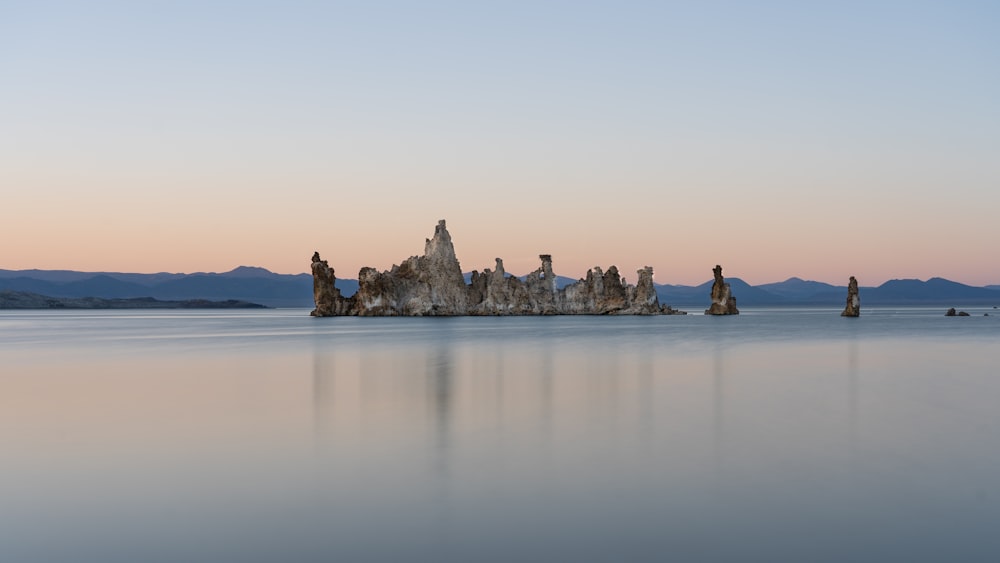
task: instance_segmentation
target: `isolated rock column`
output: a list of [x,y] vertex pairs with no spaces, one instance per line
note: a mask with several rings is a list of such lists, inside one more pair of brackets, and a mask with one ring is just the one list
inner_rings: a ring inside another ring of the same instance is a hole
[[860,317],[860,303],[857,280],[854,276],[851,276],[849,282],[847,299],[845,308],[841,315],[845,317]]
[[729,284],[725,282],[722,273],[722,267],[717,264],[713,270],[714,278],[714,282],[711,291],[712,304],[705,312],[706,315],[738,315],[739,312],[736,306],[736,299],[731,293],[731,289]]

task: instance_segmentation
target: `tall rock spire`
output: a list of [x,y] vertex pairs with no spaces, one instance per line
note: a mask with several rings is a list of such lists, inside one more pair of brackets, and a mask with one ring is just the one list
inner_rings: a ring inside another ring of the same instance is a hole
[[848,317],[860,317],[860,303],[857,279],[851,275],[849,282],[848,291],[845,309],[841,314],[841,316]]
[[722,267],[717,264],[713,270],[714,278],[714,282],[710,294],[712,302],[710,308],[705,311],[705,315],[738,315],[739,311],[736,306],[736,299],[731,293],[730,284],[726,283],[722,274]]

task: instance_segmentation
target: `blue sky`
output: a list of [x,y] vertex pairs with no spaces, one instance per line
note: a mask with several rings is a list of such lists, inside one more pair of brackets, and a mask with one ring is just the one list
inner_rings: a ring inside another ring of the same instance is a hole
[[0,4],[0,180],[7,203],[0,236],[22,244],[0,250],[0,268],[46,267],[150,271],[224,270],[241,263],[302,272],[314,248],[350,274],[365,264],[384,268],[419,251],[438,218],[447,218],[465,269],[489,267],[498,254],[512,271],[529,271],[542,251],[555,255],[557,272],[578,277],[588,266],[616,263],[626,272],[650,263],[663,283],[704,281],[715,263],[754,283],[795,276],[839,282],[854,273],[866,285],[894,277],[942,276],[972,283],[1000,283],[1000,271],[990,262],[1000,201],[1000,49],[998,4],[967,2],[490,2],[8,2]]

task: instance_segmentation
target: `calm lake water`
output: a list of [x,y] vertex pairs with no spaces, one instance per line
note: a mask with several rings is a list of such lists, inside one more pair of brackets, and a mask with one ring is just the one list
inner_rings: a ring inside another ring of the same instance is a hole
[[306,310],[227,312],[0,312],[0,562],[407,561],[1000,561],[1000,311],[971,308],[972,317],[948,318],[938,309],[865,310],[861,319],[840,319],[838,309],[756,309],[735,317],[629,317],[312,319]]

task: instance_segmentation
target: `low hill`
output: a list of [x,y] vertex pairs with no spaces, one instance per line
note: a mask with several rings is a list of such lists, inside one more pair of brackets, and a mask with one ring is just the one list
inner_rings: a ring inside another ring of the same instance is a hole
[[61,298],[26,292],[3,290],[0,294],[0,309],[14,309],[18,310],[35,309],[239,309],[264,308],[264,305],[237,300],[212,301],[199,299],[176,301],[165,301],[148,297],[103,299],[94,297],[78,298]]

